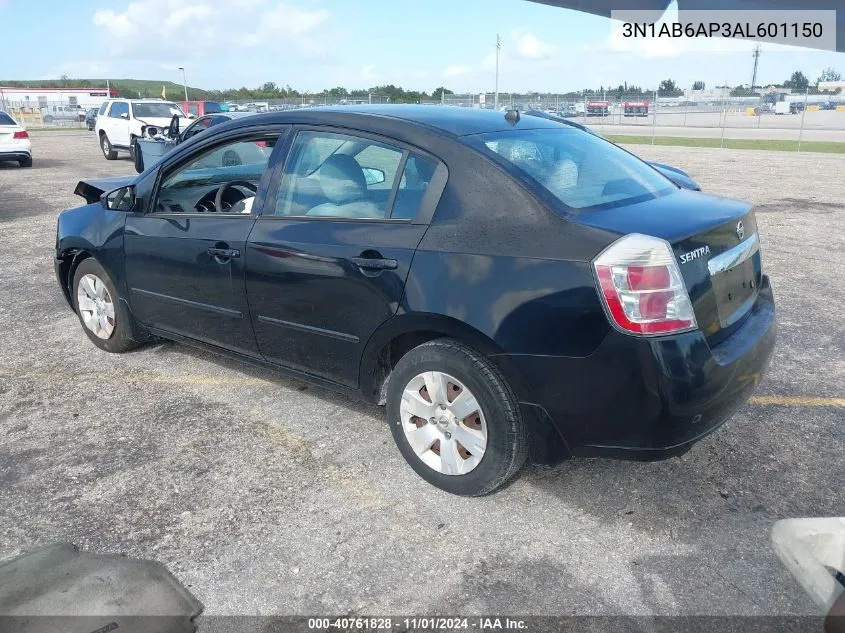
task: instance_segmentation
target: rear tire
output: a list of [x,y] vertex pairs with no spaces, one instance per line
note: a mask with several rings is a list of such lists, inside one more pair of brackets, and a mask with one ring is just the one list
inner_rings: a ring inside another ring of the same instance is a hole
[[28,158],[23,158],[18,160],[18,163],[20,167],[24,168],[28,168],[32,167],[33,163],[33,161],[31,157],[26,157]]
[[140,344],[130,338],[131,326],[131,317],[126,307],[120,298],[113,282],[103,267],[93,258],[89,257],[81,262],[74,272],[71,293],[72,300],[84,332],[95,345],[105,351],[115,353],[125,352]]
[[[496,367],[478,351],[454,339],[438,339],[413,348],[398,361],[390,377],[387,390],[387,417],[396,444],[406,461],[426,481],[449,493],[468,496],[480,496],[495,490],[519,472],[528,457],[527,436],[516,397]],[[440,384],[441,388],[430,396],[429,380]],[[420,415],[409,414],[418,407]]]
[[113,148],[105,132],[101,132],[100,137],[100,144],[104,157],[108,160],[115,160],[117,157],[117,152]]

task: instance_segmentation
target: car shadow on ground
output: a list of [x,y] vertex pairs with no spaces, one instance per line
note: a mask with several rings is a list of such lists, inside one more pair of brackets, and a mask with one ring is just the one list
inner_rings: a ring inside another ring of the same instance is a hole
[[[493,494],[508,494],[512,485],[519,482],[595,517],[600,521],[643,520],[671,531],[673,524],[717,522],[748,514],[767,524],[784,517],[836,515],[841,514],[841,494],[836,492],[845,484],[843,476],[831,473],[828,460],[817,454],[820,446],[836,447],[836,425],[829,426],[830,439],[804,448],[815,454],[813,459],[798,452],[784,453],[777,439],[758,431],[771,423],[774,416],[793,417],[793,412],[764,407],[747,405],[720,429],[695,445],[684,455],[657,462],[641,462],[594,458],[572,458],[553,465],[527,464],[519,476]],[[304,392],[329,404],[346,408],[357,414],[384,420],[384,408],[285,375],[263,367],[178,343],[163,341],[154,345],[153,353],[178,354],[221,366],[247,379],[266,380],[288,389]]]

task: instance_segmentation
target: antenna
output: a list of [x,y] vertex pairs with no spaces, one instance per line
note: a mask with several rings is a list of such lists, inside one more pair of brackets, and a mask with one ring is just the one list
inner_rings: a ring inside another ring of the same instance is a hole
[[753,69],[751,83],[750,92],[753,92],[756,84],[758,70],[759,58],[761,54],[761,45],[758,41],[754,46],[753,55]]

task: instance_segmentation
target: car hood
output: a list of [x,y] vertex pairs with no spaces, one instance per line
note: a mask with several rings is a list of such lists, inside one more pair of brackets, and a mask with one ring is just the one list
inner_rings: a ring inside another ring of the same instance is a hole
[[73,193],[82,197],[90,204],[98,201],[101,195],[106,192],[131,184],[135,181],[136,176],[126,175],[128,176],[121,176],[80,180]]

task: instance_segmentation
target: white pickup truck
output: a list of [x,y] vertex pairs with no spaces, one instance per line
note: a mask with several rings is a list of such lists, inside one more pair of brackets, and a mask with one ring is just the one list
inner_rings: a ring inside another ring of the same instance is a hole
[[46,123],[50,123],[57,120],[84,122],[86,113],[85,109],[77,105],[55,105],[53,106],[46,106],[41,108],[42,120]]

